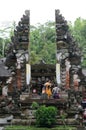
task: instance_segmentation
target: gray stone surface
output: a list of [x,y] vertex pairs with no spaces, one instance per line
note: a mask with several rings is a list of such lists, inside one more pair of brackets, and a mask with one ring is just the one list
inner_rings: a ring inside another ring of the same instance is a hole
[[0,130],[4,130],[4,127],[0,127]]

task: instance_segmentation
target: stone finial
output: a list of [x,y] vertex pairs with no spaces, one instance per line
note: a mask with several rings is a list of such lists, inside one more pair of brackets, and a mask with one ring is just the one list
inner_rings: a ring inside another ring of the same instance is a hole
[[56,13],[59,14],[60,12],[60,10],[58,9],[56,9]]
[[25,10],[25,13],[28,17],[30,14],[30,10]]

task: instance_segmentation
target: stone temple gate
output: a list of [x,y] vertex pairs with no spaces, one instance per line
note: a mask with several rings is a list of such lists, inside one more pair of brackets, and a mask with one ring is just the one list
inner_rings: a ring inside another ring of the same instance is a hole
[[[14,36],[11,37],[11,43],[8,44],[6,51],[6,58],[5,62],[0,61],[0,78],[3,91],[4,89],[5,91],[4,96],[0,95],[0,117],[2,117],[4,112],[4,114],[7,120],[7,115],[12,114],[11,119],[13,118],[19,121],[19,119],[20,119],[23,125],[29,124],[29,126],[33,117],[31,107],[31,106],[34,100],[36,102],[40,105],[44,105],[48,106],[52,105],[59,109],[59,113],[57,117],[57,123],[61,123],[60,117],[60,113],[61,111],[65,111],[67,113],[67,117],[66,121],[71,124],[71,120],[74,124],[74,118],[77,113],[81,109],[78,109],[82,102],[85,98],[85,106],[84,106],[86,109],[86,89],[85,91],[86,83],[86,78],[82,72],[81,62],[82,54],[80,48],[79,48],[77,43],[74,39],[72,35],[70,34],[69,29],[67,22],[64,18],[60,13],[59,10],[55,10],[55,17],[56,39],[56,59],[57,63],[53,65],[54,64],[45,64],[43,61],[39,64],[30,65],[30,47],[29,43],[30,25],[30,11],[26,10],[25,13],[20,20],[18,24],[14,30]],[[60,88],[61,88],[61,95],[60,99],[54,99],[52,95],[51,98],[42,98],[42,94],[41,93],[43,85],[46,81],[48,79],[52,80],[57,86],[57,83]],[[17,125],[21,123],[14,120],[15,124],[17,123]],[[37,89],[36,93],[32,93],[34,89]],[[81,124],[81,119],[77,121]],[[28,122],[24,124],[24,121]],[[8,121],[10,121],[9,118]]]
[[11,72],[11,76],[7,82],[8,82],[9,89],[9,93],[19,91],[24,91],[27,89],[32,89],[33,85],[35,87],[40,86],[40,87],[37,88],[39,94],[39,90],[40,92],[42,85],[45,81],[47,79],[55,80],[58,85],[63,89],[69,90],[71,88],[75,90],[83,89],[82,88],[83,85],[85,88],[85,77],[82,72],[81,64],[81,60],[82,54],[78,45],[72,36],[69,31],[69,28],[67,22],[64,18],[60,13],[59,10],[55,10],[56,36],[56,47],[57,45],[56,51],[57,49],[56,58],[57,62],[56,65],[49,65],[42,63],[41,63],[38,65],[30,65],[29,43],[30,25],[30,11],[26,10],[24,15],[22,17],[18,24],[14,30],[14,35],[15,36],[11,37],[11,43],[9,44],[8,45],[6,52],[6,59],[5,64]]

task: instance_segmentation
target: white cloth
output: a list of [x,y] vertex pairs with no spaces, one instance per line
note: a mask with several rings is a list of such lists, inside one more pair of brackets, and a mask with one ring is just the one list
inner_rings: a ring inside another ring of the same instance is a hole
[[8,87],[6,86],[5,85],[2,89],[2,94],[3,96],[7,96],[8,94]]
[[54,93],[59,93],[60,89],[61,88],[55,87],[52,89],[53,94]]
[[66,67],[66,71],[69,71],[70,67],[71,67],[70,62],[71,61],[66,60],[65,63]]

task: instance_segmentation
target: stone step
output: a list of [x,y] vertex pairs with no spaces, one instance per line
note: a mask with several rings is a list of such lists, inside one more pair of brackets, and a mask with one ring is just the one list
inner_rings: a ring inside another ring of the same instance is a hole
[[0,130],[5,130],[4,127],[0,127]]

